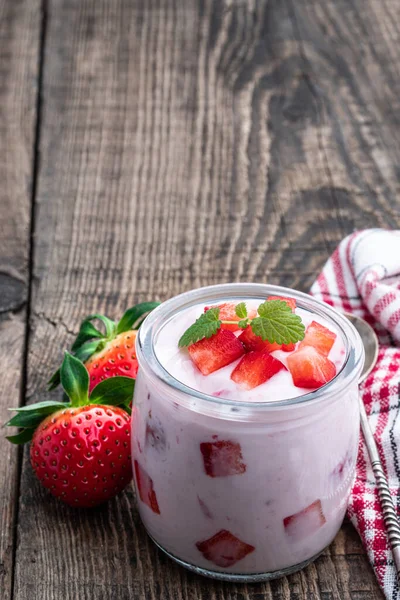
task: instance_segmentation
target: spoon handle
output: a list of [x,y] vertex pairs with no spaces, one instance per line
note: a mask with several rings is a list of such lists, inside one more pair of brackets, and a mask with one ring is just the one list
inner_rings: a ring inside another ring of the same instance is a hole
[[398,579],[400,580],[400,526],[396,508],[393,501],[386,476],[383,469],[374,437],[370,428],[363,401],[360,397],[360,409],[361,425],[376,481],[380,503],[382,508],[383,518],[392,552]]

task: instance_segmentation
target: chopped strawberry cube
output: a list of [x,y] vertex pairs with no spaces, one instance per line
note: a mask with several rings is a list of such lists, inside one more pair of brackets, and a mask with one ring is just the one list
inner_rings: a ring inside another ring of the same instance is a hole
[[231,379],[238,384],[244,389],[249,390],[255,388],[268,380],[281,370],[286,368],[281,362],[265,351],[253,351],[245,354],[231,374]]
[[250,325],[243,330],[243,331],[238,338],[243,344],[246,350],[247,351],[260,350],[264,350],[270,352],[281,349],[281,345],[276,343],[271,343],[267,341],[262,340],[262,338],[254,334]]
[[[219,316],[220,320],[233,321],[240,322],[241,318],[237,316],[235,310],[236,304],[232,302],[228,302],[217,305],[212,306],[208,306],[204,308],[204,312],[211,308],[220,308],[220,312]],[[221,327],[223,329],[234,332],[240,329],[236,324],[222,324]],[[258,312],[254,309],[248,311],[248,318],[254,318]]]
[[336,334],[316,321],[312,321],[307,328],[303,341],[300,343],[299,348],[306,346],[312,346],[322,354],[326,355],[327,357],[337,337]]
[[246,466],[243,461],[242,453],[240,444],[229,440],[222,440],[224,441],[206,442],[200,443],[200,450],[202,454],[206,474],[211,477],[221,477],[240,474],[246,472]]
[[280,300],[286,302],[293,312],[295,311],[296,307],[296,302],[294,298],[277,296],[269,296],[268,299],[268,301],[275,300]]
[[206,540],[196,543],[196,546],[206,559],[218,566],[224,568],[230,567],[255,550],[255,547],[243,542],[227,530],[221,530],[210,538]]
[[282,346],[282,350],[286,352],[291,352],[295,350],[296,344],[294,343],[290,343],[288,344],[283,344]]
[[283,523],[286,534],[294,541],[299,541],[313,534],[326,523],[326,519],[323,513],[322,508],[321,501],[318,499],[302,510],[283,519]]
[[146,423],[145,441],[146,445],[149,445],[162,454],[166,451],[167,445],[166,437],[164,429],[160,420],[156,417],[150,417],[150,415]]
[[207,375],[231,363],[241,357],[244,353],[244,349],[243,345],[235,335],[230,331],[219,329],[217,333],[209,338],[205,338],[189,346],[188,351],[191,358],[194,363],[203,375]]
[[160,514],[160,511],[155,491],[153,487],[153,481],[144,469],[139,464],[135,459],[134,465],[137,487],[141,501],[151,508],[152,511],[157,514]]
[[318,388],[327,383],[336,376],[336,365],[325,356],[321,354],[312,346],[304,346],[288,356],[287,361],[288,367],[291,373],[293,380],[295,386],[305,388]]

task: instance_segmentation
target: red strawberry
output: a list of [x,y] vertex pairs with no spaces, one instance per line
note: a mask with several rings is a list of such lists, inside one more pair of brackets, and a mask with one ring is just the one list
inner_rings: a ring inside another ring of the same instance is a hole
[[268,380],[285,367],[281,362],[265,351],[253,351],[246,354],[240,361],[231,374],[231,379],[238,384],[244,389],[249,390],[255,388]]
[[89,373],[90,379],[90,383],[89,392],[102,381],[108,378],[122,375],[129,377],[136,378],[138,366],[135,349],[135,343],[137,331],[128,331],[118,335],[112,340],[107,342],[103,350],[99,352],[94,353],[90,359],[84,363]]
[[[83,362],[88,370],[90,377],[89,393],[103,380],[117,376],[136,378],[138,367],[135,350],[135,344],[138,328],[148,313],[158,306],[158,302],[145,302],[128,309],[118,323],[116,323],[103,315],[96,314],[88,317],[82,322],[79,333],[71,349],[75,356]],[[49,381],[49,390],[55,389],[60,382],[60,374],[58,370]],[[102,323],[105,329],[104,333],[95,327],[92,322],[97,319]]]
[[307,328],[303,341],[299,344],[299,348],[306,346],[311,346],[327,357],[337,337],[336,334],[316,321],[312,321]]
[[[216,305],[204,307],[204,313],[211,308],[220,308],[219,318],[220,320],[235,321],[240,322],[241,318],[237,316],[235,310],[236,304],[232,302],[229,302]],[[221,327],[223,329],[234,332],[240,329],[237,325],[233,324],[222,324]],[[250,318],[254,318],[258,312],[254,309],[249,311],[248,316]]]
[[155,514],[160,514],[160,511],[158,503],[157,498],[153,485],[153,481],[147,473],[135,459],[134,464],[136,481],[137,489],[139,494],[140,500],[148,506]]
[[302,510],[283,519],[283,523],[286,534],[294,541],[301,541],[305,538],[313,534],[326,523],[326,519],[323,513],[322,508],[321,501],[318,499]]
[[242,541],[227,530],[220,530],[213,536],[206,540],[196,543],[196,546],[206,559],[218,566],[224,568],[230,567],[255,550],[255,547]]
[[295,350],[296,344],[294,343],[291,343],[287,344],[283,344],[281,349],[286,352],[291,352]]
[[194,363],[203,375],[207,375],[223,367],[240,358],[244,353],[244,349],[242,344],[232,332],[221,329],[211,337],[202,339],[188,347],[188,351],[191,358]]
[[242,343],[247,351],[251,351],[255,350],[259,351],[264,350],[268,352],[272,352],[276,350],[280,350],[282,346],[276,343],[271,343],[254,334],[250,325],[248,325],[238,337],[238,338]]
[[295,299],[290,297],[274,296],[269,296],[268,299],[268,301],[275,300],[280,300],[286,302],[288,305],[292,310],[294,312],[296,308],[296,303]]
[[321,354],[312,346],[304,346],[288,356],[287,361],[288,367],[292,375],[293,380],[295,387],[310,388],[318,388],[325,384],[335,377],[336,373],[336,368],[333,362],[325,356]]
[[[24,428],[22,432],[7,439],[15,443],[23,443],[32,439],[30,454],[33,470],[43,485],[55,496],[72,506],[87,507],[94,506],[111,498],[125,488],[132,478],[132,470],[130,450],[130,419],[126,408],[132,399],[134,382],[129,378],[121,377],[102,382],[92,394],[90,401],[88,397],[89,377],[84,365],[76,358],[66,353],[61,369],[61,382],[66,393],[71,401],[67,403],[47,401],[20,408],[8,425]],[[122,406],[108,406],[106,400]]]
[[243,461],[242,453],[240,444],[227,440],[222,441],[208,442],[204,442],[200,444],[200,450],[203,456],[204,468],[207,475],[211,477],[221,477],[233,475],[242,474],[246,471],[246,466]]

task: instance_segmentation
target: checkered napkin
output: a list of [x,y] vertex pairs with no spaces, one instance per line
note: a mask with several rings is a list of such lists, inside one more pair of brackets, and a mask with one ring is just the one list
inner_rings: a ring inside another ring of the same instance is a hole
[[[363,317],[374,329],[380,342],[380,347],[377,365],[360,388],[362,396],[395,504],[400,512],[400,397],[399,393],[400,371],[400,231],[390,231],[379,229],[372,229],[354,233],[343,240],[326,264],[322,272],[310,290],[313,295],[338,309]],[[398,600],[400,595],[391,553],[387,540],[376,486],[365,443],[361,437],[359,448],[356,477],[348,509],[348,516],[361,537],[380,585],[387,599]]]

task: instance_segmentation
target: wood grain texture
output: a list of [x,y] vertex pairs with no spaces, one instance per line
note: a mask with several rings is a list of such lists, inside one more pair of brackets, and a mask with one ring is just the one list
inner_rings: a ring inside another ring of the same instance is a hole
[[[226,281],[266,281],[307,289],[339,240],[356,228],[400,226],[400,205],[398,201],[399,127],[398,28],[400,8],[395,0],[343,0],[295,2],[291,0],[162,1],[48,0],[40,152],[42,158],[38,178],[32,309],[33,315],[28,368],[28,398],[44,397],[41,390],[84,315],[100,311],[116,317],[134,302],[150,298],[162,300],[192,287]],[[346,524],[332,546],[314,564],[299,574],[274,582],[251,586],[214,583],[189,574],[161,555],[147,539],[138,517],[130,490],[108,505],[93,511],[73,511],[52,500],[34,479],[25,453],[22,481],[14,599],[187,600],[259,600],[263,599],[376,600],[382,597],[355,532]]]
[[[0,227],[0,369],[1,375],[0,398],[0,425],[9,419],[8,407],[19,405],[23,375],[23,359],[26,329],[26,304],[28,293],[28,272],[31,201],[31,190],[33,174],[33,156],[36,107],[39,37],[38,2],[25,0],[0,0]],[[0,597],[5,600],[11,599],[13,570],[14,530],[18,501],[17,449],[6,441],[3,429],[0,439]]]

